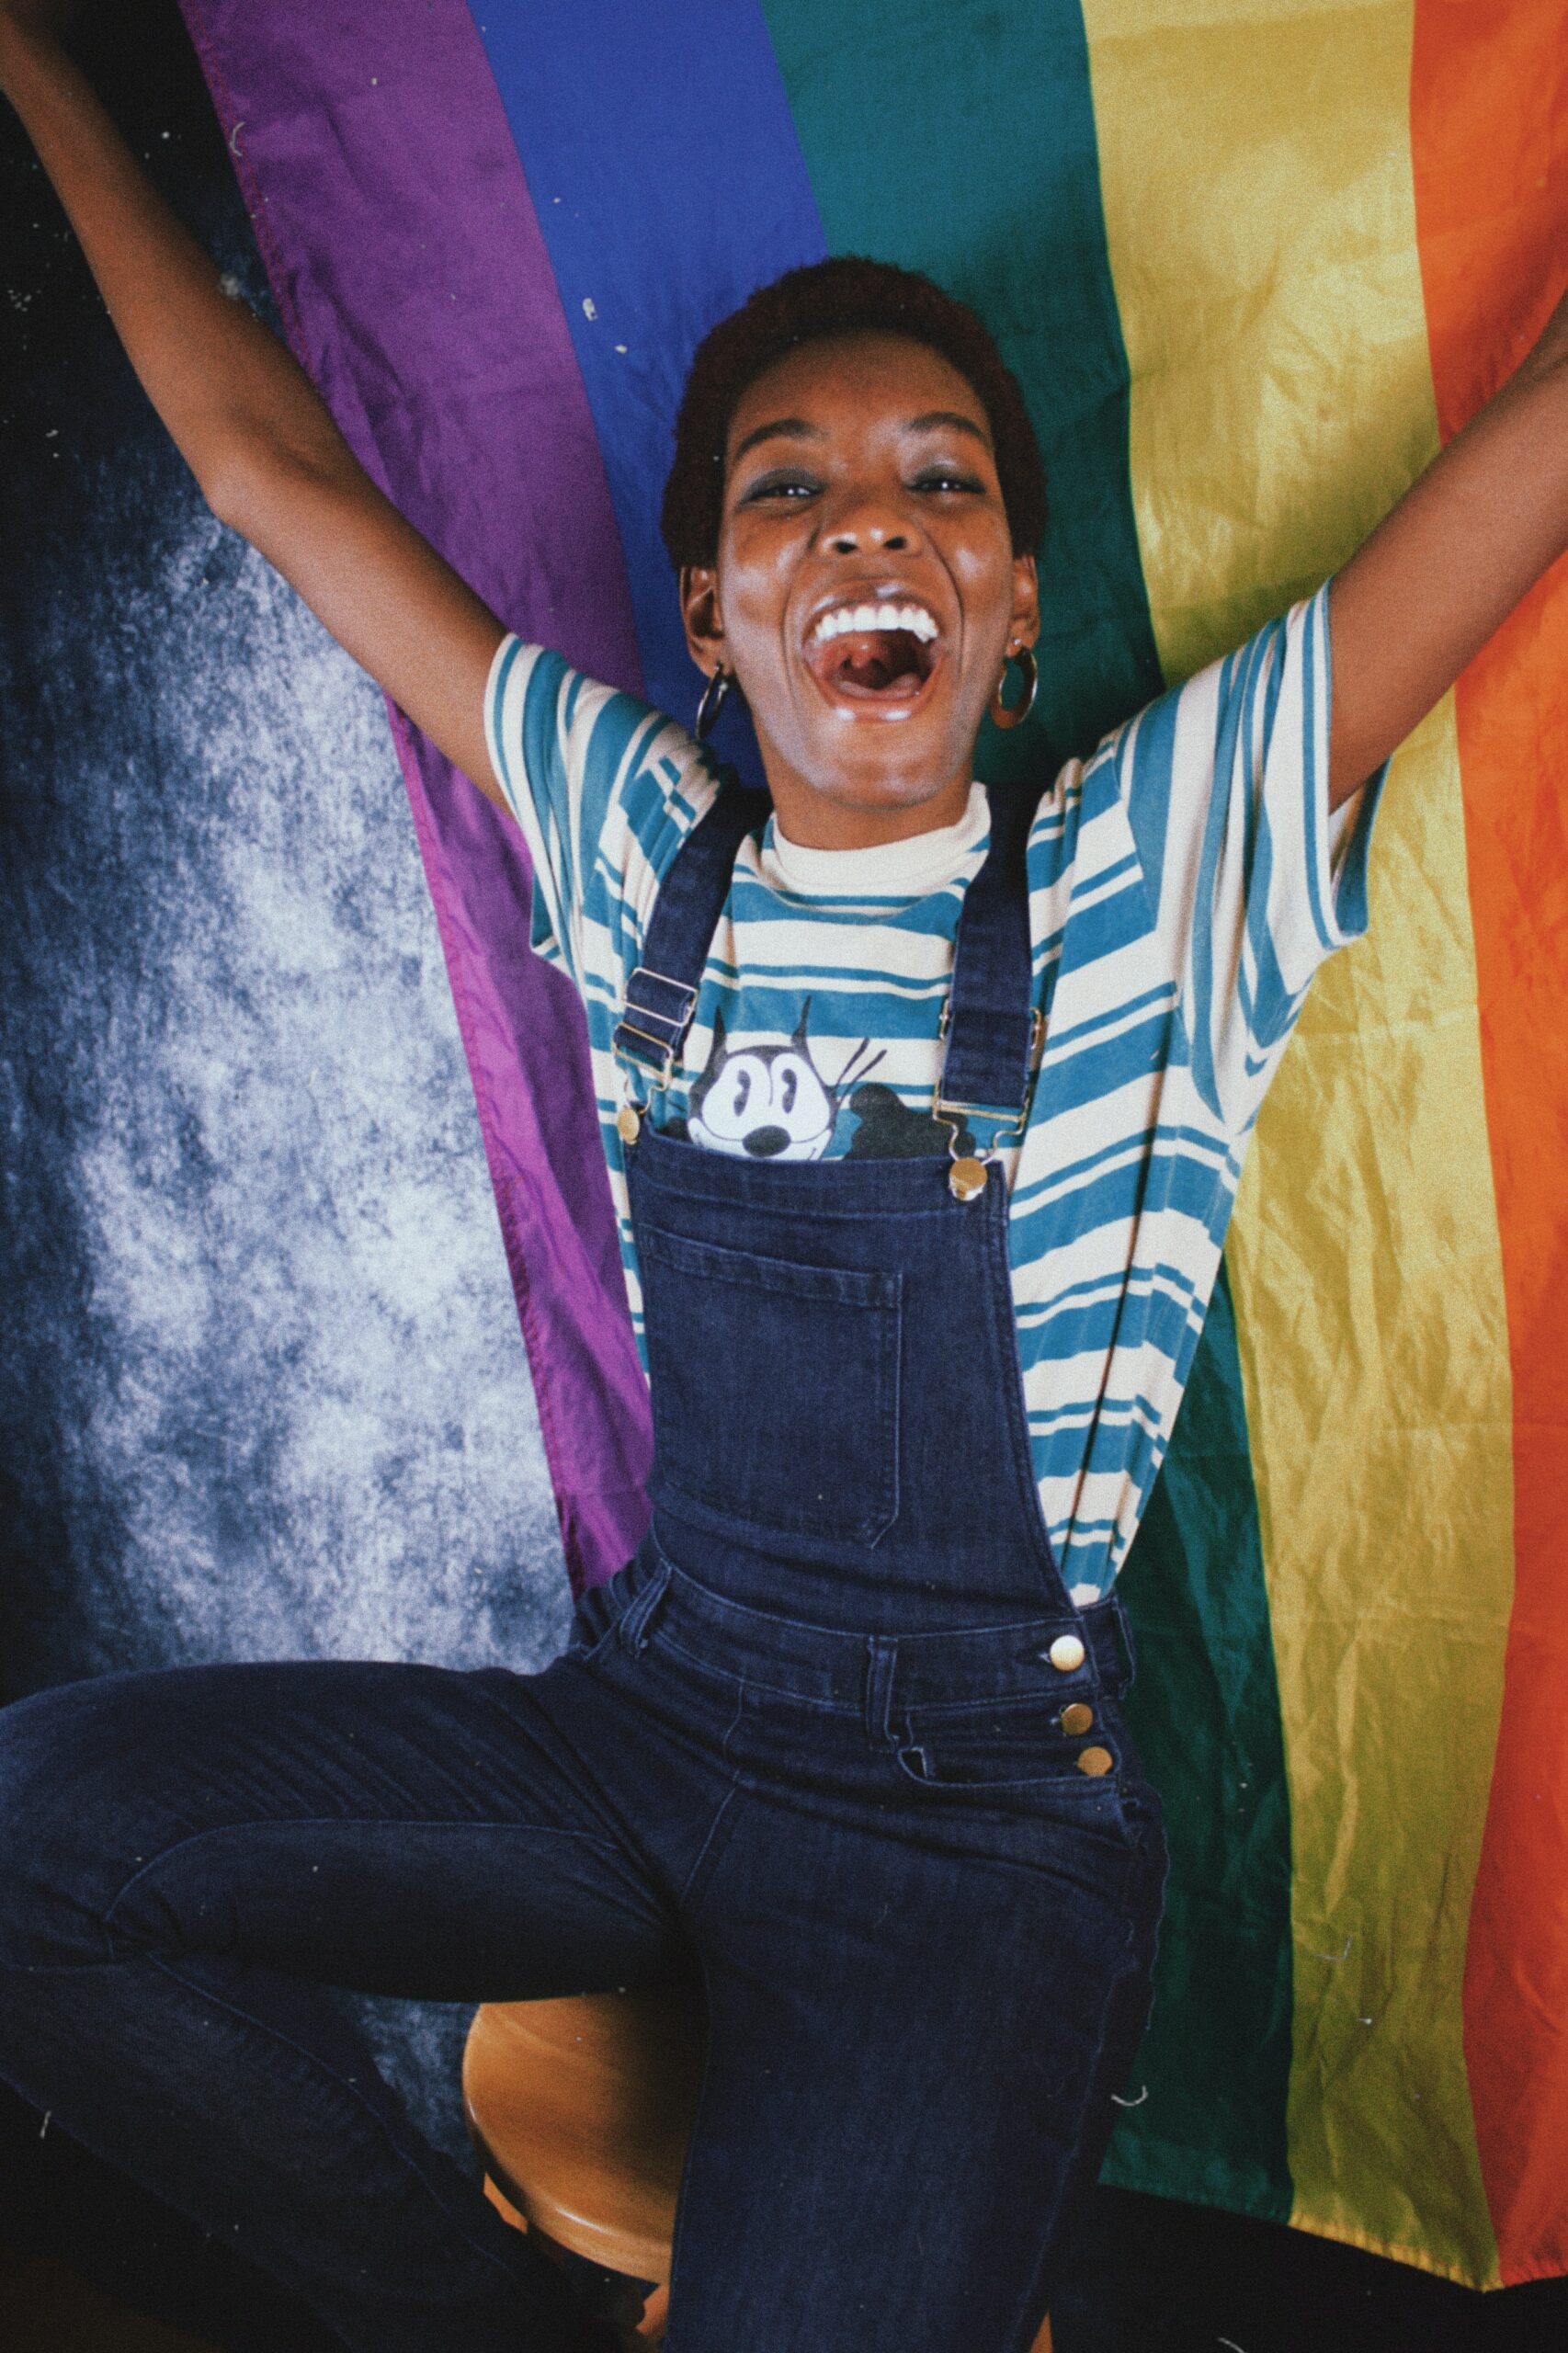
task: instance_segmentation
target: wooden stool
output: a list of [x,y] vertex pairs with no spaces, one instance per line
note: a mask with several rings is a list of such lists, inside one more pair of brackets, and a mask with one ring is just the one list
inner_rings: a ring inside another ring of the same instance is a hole
[[[606,2269],[660,2283],[644,2312],[639,2331],[656,2343],[663,2334],[677,2193],[700,2086],[704,2049],[704,2022],[689,1991],[663,1989],[483,2006],[475,2015],[466,2043],[461,2080],[469,2129],[483,2162],[488,2193],[506,2219]],[[1051,2353],[1049,2319],[1037,2337],[1031,2353]]]

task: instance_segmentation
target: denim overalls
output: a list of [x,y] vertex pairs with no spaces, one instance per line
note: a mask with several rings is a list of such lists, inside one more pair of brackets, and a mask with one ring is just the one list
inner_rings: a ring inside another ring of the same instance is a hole
[[[635,1563],[584,1613],[596,1629],[614,1611],[634,1654],[651,1645],[734,1688],[741,1722],[795,1708],[800,1739],[771,1802],[883,1816],[889,1845],[933,1857],[965,1968],[951,1983],[946,2017],[908,2057],[951,2123],[945,2086],[969,2073],[968,2120],[992,2157],[979,2172],[961,2135],[929,2160],[950,2177],[951,2203],[1002,2207],[994,2159],[1007,2134],[1001,2109],[973,2098],[997,2060],[1058,2108],[1046,2131],[1038,2109],[1013,2153],[1033,2228],[1034,2292],[1020,2290],[1016,2222],[996,2211],[997,2236],[936,2332],[887,2341],[979,2353],[1028,2344],[1043,2307],[1044,2256],[1066,2192],[1096,2172],[1144,2019],[1164,1865],[1157,1801],[1141,1778],[1118,1703],[1131,1667],[1131,1635],[1115,1599],[1080,1609],[1067,1597],[1040,1513],[1017,1352],[1003,1165],[963,1151],[968,1118],[1026,1118],[1036,1035],[1025,853],[1031,804],[994,795],[991,848],[960,911],[937,1108],[953,1137],[949,1156],[793,1163],[721,1154],[662,1134],[635,1112],[623,1124],[653,1408],[653,1521]],[[732,783],[685,846],[662,889],[616,1039],[633,1097],[667,1078],[687,1028],[740,837],[763,809]],[[998,1868],[1053,1880],[1036,1942],[982,1935]],[[1036,2043],[1022,2016],[1011,2052],[988,2030],[979,2063],[965,2012],[995,2018],[1016,1999],[1009,1966],[1054,1989],[1055,2016]],[[871,1870],[856,1910],[804,1922],[799,1965],[810,1973],[812,1935],[856,1949],[883,1933],[891,1899]],[[875,2143],[846,2118],[844,2138],[857,2151],[835,2193],[853,2208]],[[907,1958],[922,1978],[915,2010],[926,2019],[944,1941],[915,1939]],[[844,1733],[865,1770],[844,1769]]]
[[[1040,1508],[1017,1354],[1003,1167],[961,1150],[963,1122],[983,1115],[1016,1133],[1027,1115],[1038,1018],[1032,1003],[1026,857],[1028,803],[996,797],[990,848],[960,914],[936,1117],[950,1155],[793,1162],[722,1154],[664,1136],[634,1114],[622,1124],[642,1295],[655,1438],[648,1563],[673,1563],[714,1591],[759,1608],[880,1641],[1049,1620],[1057,1659],[998,1637],[1009,1692],[1081,1712],[1119,1682],[1128,1631],[1114,1600],[1077,1611],[1062,1585]],[[767,804],[731,782],[684,847],[661,889],[614,1041],[633,1088],[666,1082],[688,1025],[740,837]]]
[[[634,1563],[579,1604],[567,1653],[538,1674],[330,1661],[191,1667],[66,1686],[0,1711],[0,2075],[54,2122],[278,2280],[302,2310],[272,2340],[385,2353],[600,2353],[567,2282],[418,2130],[329,1987],[472,2004],[688,1979],[707,2005],[710,2062],[677,2217],[669,2353],[1026,2353],[1041,2322],[1071,2198],[1096,2172],[1145,2019],[1164,1862],[1156,1809],[1121,1725],[1126,1641],[1116,1604],[1074,1608],[1051,1556],[1037,1500],[1014,1343],[1004,1176],[968,1155],[783,1165],[713,1154],[642,1125],[628,1151],[656,1416],[653,1526]],[[996,807],[993,850],[968,892],[959,933],[942,1096],[958,1145],[969,1117],[1023,1115],[1032,1045],[1022,808]],[[728,788],[665,877],[621,1030],[655,1076],[684,1032],[748,806]]]

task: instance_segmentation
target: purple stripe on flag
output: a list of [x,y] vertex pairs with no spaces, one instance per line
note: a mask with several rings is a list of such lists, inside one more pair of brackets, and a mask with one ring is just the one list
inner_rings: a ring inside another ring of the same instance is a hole
[[[378,0],[374,8],[324,12],[314,0],[183,0],[290,336],[358,455],[397,504],[509,624],[599,677],[636,689],[641,682],[624,563],[593,426],[539,225],[480,40],[463,0]],[[579,1006],[566,981],[528,952],[528,867],[517,832],[393,710],[393,725],[467,1051],[574,1586],[602,1581],[629,1556],[642,1525],[649,1436],[648,1396],[631,1336]]]

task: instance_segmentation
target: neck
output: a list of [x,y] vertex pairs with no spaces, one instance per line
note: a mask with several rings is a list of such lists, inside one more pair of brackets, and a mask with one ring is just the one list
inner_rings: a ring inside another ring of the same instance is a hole
[[776,774],[772,763],[767,764],[778,826],[787,840],[803,848],[839,850],[874,847],[951,826],[962,820],[969,804],[971,773],[967,767],[934,794],[912,803],[861,802],[817,789],[792,774]]

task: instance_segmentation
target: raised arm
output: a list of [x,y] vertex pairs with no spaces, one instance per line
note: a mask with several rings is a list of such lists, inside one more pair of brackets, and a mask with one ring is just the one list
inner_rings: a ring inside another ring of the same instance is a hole
[[94,93],[49,31],[48,0],[0,0],[0,86],[15,107],[65,209],[133,367],[216,515],[252,542],[293,585],[330,631],[491,800],[505,807],[486,751],[482,708],[487,670],[503,632],[497,619],[369,480],[302,369],[245,306],[222,293],[216,267],[159,198]]
[[1454,438],[1359,549],[1331,585],[1329,619],[1334,688],[1329,789],[1331,806],[1346,800],[1415,726],[1529,588],[1568,546],[1568,299],[1565,295],[1517,371]]

